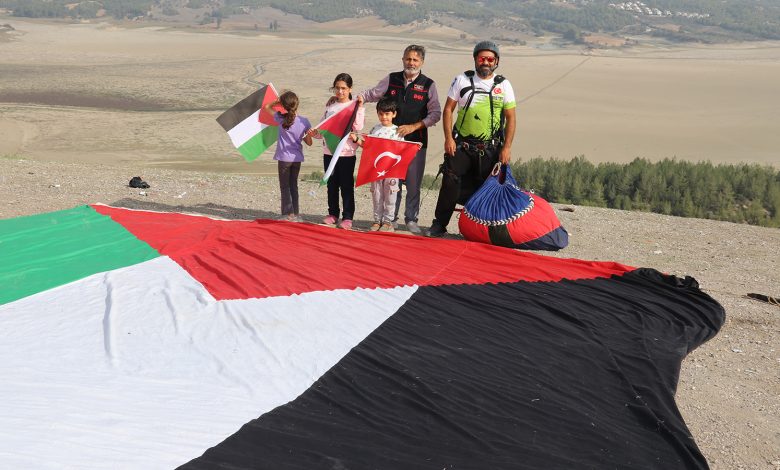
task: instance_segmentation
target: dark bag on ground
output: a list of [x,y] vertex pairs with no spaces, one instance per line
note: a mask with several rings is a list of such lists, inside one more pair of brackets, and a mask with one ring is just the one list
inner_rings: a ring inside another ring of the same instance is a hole
[[140,188],[145,189],[150,187],[150,185],[142,180],[142,178],[138,176],[132,177],[129,183],[129,187],[136,188]]
[[459,228],[462,235],[468,240],[512,248],[555,251],[568,246],[568,233],[561,225],[553,208],[547,201],[537,195],[519,188],[508,165],[497,165],[491,175],[466,203],[459,219]]

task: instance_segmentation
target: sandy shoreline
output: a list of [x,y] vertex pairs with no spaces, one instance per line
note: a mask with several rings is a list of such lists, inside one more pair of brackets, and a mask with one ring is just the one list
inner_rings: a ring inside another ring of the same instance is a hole
[[[5,18],[15,29],[0,47],[4,67],[0,80],[0,155],[18,155],[27,159],[92,163],[113,162],[159,167],[237,173],[256,173],[256,164],[243,163],[215,119],[224,110],[251,92],[261,82],[272,82],[279,88],[293,88],[301,98],[301,113],[316,122],[320,118],[333,76],[345,70],[353,75],[355,92],[372,86],[387,73],[400,67],[400,52],[411,39],[406,36],[316,34],[316,41],[309,37],[170,31],[155,27],[125,29],[107,24],[73,24],[21,21],[16,18]],[[752,162],[780,166],[780,135],[775,128],[780,119],[780,43],[768,42],[741,46],[642,47],[611,50],[545,49],[529,46],[503,46],[500,72],[512,81],[518,99],[518,130],[512,157],[526,159],[539,156],[567,159],[583,154],[592,162],[626,162],[638,157],[654,160],[669,158],[720,163]],[[436,80],[442,101],[452,78],[470,66],[471,39],[432,37],[413,38],[429,47],[424,72]],[[444,146],[440,124],[431,130],[428,173],[435,173]],[[305,172],[320,168],[320,148],[306,149]],[[375,124],[373,110],[368,109],[366,126]]]

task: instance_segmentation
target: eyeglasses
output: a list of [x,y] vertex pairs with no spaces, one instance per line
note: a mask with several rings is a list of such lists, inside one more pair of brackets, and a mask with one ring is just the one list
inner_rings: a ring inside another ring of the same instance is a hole
[[488,56],[480,56],[476,58],[477,61],[481,63],[494,64],[492,63],[496,62],[496,57]]

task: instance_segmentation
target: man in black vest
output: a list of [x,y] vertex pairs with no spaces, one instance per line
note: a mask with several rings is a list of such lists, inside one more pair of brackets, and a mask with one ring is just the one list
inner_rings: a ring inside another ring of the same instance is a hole
[[[406,177],[402,182],[407,189],[404,217],[407,230],[414,234],[423,234],[418,225],[418,218],[420,206],[420,191],[425,167],[428,135],[427,130],[441,119],[441,107],[434,81],[420,72],[425,58],[425,47],[417,45],[409,45],[404,51],[402,61],[403,71],[390,73],[374,87],[358,94],[357,99],[361,105],[364,102],[375,102],[386,95],[396,100],[398,112],[392,123],[398,126],[397,133],[406,140],[420,142],[422,146],[408,168]],[[403,190],[399,188],[399,194],[396,201],[395,220],[398,219]]]

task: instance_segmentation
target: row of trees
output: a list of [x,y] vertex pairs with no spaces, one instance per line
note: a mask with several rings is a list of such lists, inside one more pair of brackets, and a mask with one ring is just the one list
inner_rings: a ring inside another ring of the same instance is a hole
[[720,2],[715,2],[708,0],[652,0],[646,2],[649,6],[659,8],[663,10],[693,12],[709,15],[705,18],[694,19],[674,18],[678,22],[697,23],[708,26],[716,26],[728,30],[749,34],[757,37],[769,39],[780,39],[780,3],[776,0],[732,0]]
[[117,18],[130,18],[147,15],[153,4],[159,4],[159,0],[92,0],[77,2],[70,0],[0,0],[0,8],[5,8],[11,10],[13,15],[18,17],[55,18],[71,17],[86,18],[94,18],[102,8],[108,15]]
[[0,0],[0,8],[6,8],[12,10],[14,16],[23,17],[48,18],[60,18],[70,15],[70,12],[63,2],[56,3],[39,0],[21,1],[23,0]]
[[[249,9],[269,6],[319,22],[371,14],[375,14],[392,24],[404,24],[426,19],[431,20],[444,15],[481,21],[485,26],[511,18],[539,34],[550,31],[566,35],[569,39],[578,40],[583,32],[621,33],[624,28],[652,26],[652,18],[609,7],[611,0],[595,0],[573,4],[550,0],[483,0],[481,7],[471,1],[459,0],[417,0],[413,2],[397,0],[186,0],[150,0],[87,0],[80,2],[69,0],[0,0],[0,7],[12,9],[15,16],[40,17],[93,17],[100,8],[105,9],[107,14],[119,18],[146,16],[153,4],[172,14],[178,7],[193,8],[210,8],[214,11],[220,11],[223,17]],[[776,0],[731,0],[727,2],[714,2],[710,0],[644,0],[648,7],[663,10],[701,13],[709,16],[692,18],[679,16],[665,17],[661,21],[676,23],[694,29],[673,35],[678,40],[694,40],[714,27],[727,34],[730,30],[739,39],[761,38],[780,39],[780,3]]]
[[534,159],[513,164],[513,173],[521,186],[533,190],[550,201],[631,210],[640,210],[686,217],[706,218],[780,228],[780,171],[768,166],[742,164],[738,165],[714,165],[708,162],[694,163],[669,159],[654,163],[644,159],[636,159],[629,164],[607,163],[593,164],[581,156],[569,161]]
[[[304,0],[270,0],[270,6],[316,21],[328,21],[345,17],[355,16],[361,12],[369,11],[392,24],[403,24],[418,20],[428,19],[444,14],[487,22],[513,15],[522,16],[536,28],[562,32],[572,27],[594,31],[614,31],[633,22],[632,16],[605,5],[592,5],[576,8],[563,8],[556,6],[552,2],[496,0],[484,2],[488,8],[479,7],[472,2],[460,0],[418,0],[414,2],[404,2],[397,0],[322,0],[315,2]],[[244,3],[260,4],[260,0],[245,1]]]
[[534,29],[557,32],[563,34],[567,32],[581,30],[595,32],[615,32],[624,27],[635,23],[635,19],[629,14],[623,11],[611,8],[606,5],[590,4],[577,8],[564,8],[547,3],[538,2],[532,3],[519,2],[509,7],[513,12],[527,19]]

